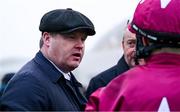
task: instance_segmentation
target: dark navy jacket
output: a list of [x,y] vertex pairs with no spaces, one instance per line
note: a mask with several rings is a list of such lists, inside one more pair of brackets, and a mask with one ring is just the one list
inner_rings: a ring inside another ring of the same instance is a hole
[[71,72],[71,81],[66,80],[62,74],[43,56],[41,52],[38,52],[35,57],[34,59],[33,59],[24,66],[13,78],[8,85],[1,99],[1,110],[13,110],[34,111],[32,110],[41,111],[55,111],[59,110],[64,111],[76,111],[83,110],[86,102],[86,99],[81,93],[79,89],[83,86],[75,79]]
[[118,61],[117,65],[115,65],[112,67],[104,71],[91,79],[86,92],[86,98],[88,99],[91,94],[96,90],[101,87],[102,87],[106,86],[109,82],[120,74],[130,69],[129,68],[129,67],[126,62],[124,58],[124,57],[123,55],[119,61]]

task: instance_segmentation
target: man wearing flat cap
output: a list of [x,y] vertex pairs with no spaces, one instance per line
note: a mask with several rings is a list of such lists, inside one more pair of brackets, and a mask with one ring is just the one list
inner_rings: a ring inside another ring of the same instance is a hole
[[58,9],[49,12],[44,15],[41,20],[40,24],[39,29],[42,33],[40,41],[40,50],[35,57],[20,69],[9,83],[2,96],[1,103],[0,101],[1,110],[26,111],[80,111],[84,109],[85,104],[87,100],[83,95],[80,90],[82,86],[75,78],[71,72],[73,70],[78,67],[82,59],[84,53],[85,41],[87,36],[91,36],[95,34],[94,24],[84,15],[79,12],[75,11],[71,9]]

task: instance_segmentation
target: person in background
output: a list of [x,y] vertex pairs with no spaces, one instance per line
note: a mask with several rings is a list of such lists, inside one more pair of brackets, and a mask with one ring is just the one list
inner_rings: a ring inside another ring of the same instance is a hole
[[58,9],[47,12],[42,18],[40,22],[39,29],[42,33],[40,41],[40,50],[33,59],[20,69],[14,77],[9,83],[7,87],[2,96],[0,104],[1,110],[16,111],[79,111],[83,110],[87,101],[85,97],[81,92],[80,89],[82,86],[75,78],[71,71],[78,67],[84,55],[85,43],[87,36],[91,36],[95,34],[95,29],[93,23],[86,16],[79,12],[69,8],[67,9]]
[[10,79],[13,77],[15,73],[8,73],[4,75],[1,81],[0,95],[1,97],[3,93],[3,92],[7,85]]
[[119,75],[128,70],[132,67],[135,66],[135,50],[136,38],[134,33],[131,33],[126,27],[126,29],[123,36],[122,45],[123,50],[124,54],[120,59],[117,64],[110,68],[102,72],[91,79],[86,92],[86,98],[88,99],[91,94],[99,88],[102,87],[106,86],[110,81]]
[[89,101],[87,104],[86,111],[134,111],[138,111],[169,112],[180,111],[180,104],[179,106],[180,98],[180,49],[180,0],[142,0],[138,5],[135,11],[130,30],[131,31],[136,33],[137,40],[136,55],[137,58],[145,58],[146,64],[142,66],[137,66],[119,76],[110,83],[104,88],[98,90],[90,96]]

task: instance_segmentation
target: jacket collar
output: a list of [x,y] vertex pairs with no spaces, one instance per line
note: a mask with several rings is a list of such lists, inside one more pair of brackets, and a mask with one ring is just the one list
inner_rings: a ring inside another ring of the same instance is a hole
[[63,74],[57,70],[51,62],[44,57],[41,51],[39,51],[36,55],[34,59],[34,60],[40,67],[44,72],[45,74],[46,72],[45,76],[46,74],[50,79],[52,82],[56,83],[60,78],[64,78]]
[[170,53],[160,53],[158,54],[154,54],[149,57],[149,59],[148,57],[146,61],[148,65],[149,63],[153,64],[157,64],[155,65],[159,64],[166,65],[179,66],[180,64],[180,62],[177,60],[180,60],[180,54]]
[[[54,65],[46,58],[44,57],[41,51],[39,51],[36,55],[34,59],[35,61],[41,68],[46,74],[44,75],[47,75],[50,79],[52,82],[56,83],[61,79],[65,80],[65,79],[62,73],[56,69]],[[74,82],[75,85],[76,83],[76,86],[81,87],[82,87],[82,84],[76,80],[76,79],[72,73],[70,72],[71,77]]]
[[124,54],[120,59],[117,64],[119,68],[120,67],[121,67],[125,69],[125,70],[129,70],[130,68],[126,62],[124,56]]

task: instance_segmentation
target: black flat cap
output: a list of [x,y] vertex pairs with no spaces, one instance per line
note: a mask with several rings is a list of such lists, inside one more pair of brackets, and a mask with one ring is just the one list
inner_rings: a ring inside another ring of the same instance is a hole
[[88,35],[94,35],[96,33],[95,30],[93,23],[87,17],[81,13],[77,11],[71,10],[73,9],[67,8],[69,9],[59,9],[53,10],[45,14],[42,18],[39,26],[39,30],[43,32],[53,32],[68,33],[72,32],[76,30],[83,29],[87,34]]

